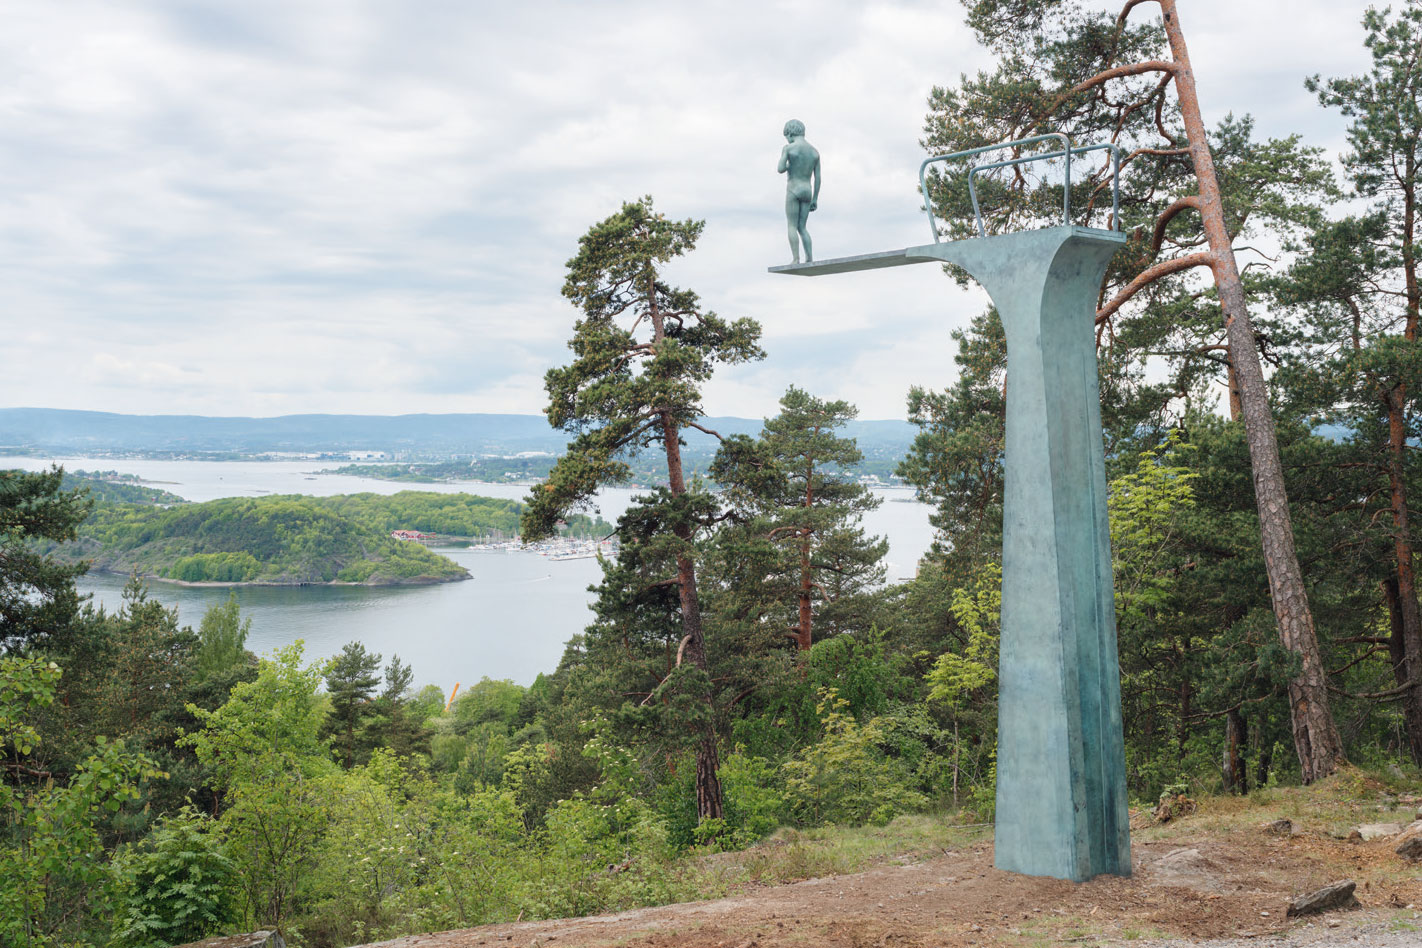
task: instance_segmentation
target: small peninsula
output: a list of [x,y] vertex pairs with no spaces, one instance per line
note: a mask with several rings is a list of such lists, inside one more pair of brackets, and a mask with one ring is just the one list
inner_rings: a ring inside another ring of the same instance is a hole
[[[171,494],[126,484],[123,501],[115,501],[109,485],[78,476],[66,479],[66,487],[87,487],[96,504],[74,541],[53,548],[56,556],[71,561],[90,561],[92,570],[136,574],[161,581],[194,584],[308,585],[313,584],[423,585],[470,579],[467,569],[420,543],[394,537],[396,531],[451,544],[490,542],[515,537],[522,505],[515,501],[458,494],[405,491],[388,496],[367,493],[326,497],[291,495],[220,499],[202,503],[170,502]],[[606,523],[586,517],[571,518],[565,530],[570,537],[604,535],[612,530]]]

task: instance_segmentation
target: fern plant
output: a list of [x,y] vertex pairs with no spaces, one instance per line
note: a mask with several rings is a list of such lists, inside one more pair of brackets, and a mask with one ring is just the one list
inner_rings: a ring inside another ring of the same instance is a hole
[[163,823],[136,849],[130,851],[120,862],[126,885],[126,909],[116,943],[121,948],[158,948],[195,941],[223,932],[226,927],[240,921],[235,865],[223,851],[222,841],[211,820],[189,806]]

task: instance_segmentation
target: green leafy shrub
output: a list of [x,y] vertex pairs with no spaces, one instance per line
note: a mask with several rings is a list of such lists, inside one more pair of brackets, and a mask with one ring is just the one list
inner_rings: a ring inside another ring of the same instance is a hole
[[249,552],[240,552],[201,553],[183,557],[174,562],[166,574],[169,578],[185,582],[245,582],[257,576],[261,570],[261,565]]
[[[38,785],[0,783],[0,945],[50,946],[83,943],[85,931],[100,928],[111,911],[116,888],[113,870],[105,859],[100,830],[104,819],[119,811],[124,802],[139,798],[141,782],[164,775],[146,757],[127,751],[123,743],[96,738],[93,753],[76,766],[68,782],[62,785],[51,780]],[[29,723],[35,713],[53,703],[61,671],[57,664],[40,659],[9,656],[0,658],[0,744],[28,756],[42,735]]]
[[824,722],[824,737],[782,765],[792,810],[799,822],[810,825],[828,822],[854,824],[869,822],[884,825],[898,814],[926,807],[928,799],[911,785],[912,777],[902,762],[885,754],[880,745],[889,739],[889,725],[883,718],[873,718],[861,726],[848,712],[848,703],[832,689],[822,691],[819,709]]
[[379,569],[380,564],[367,559],[362,559],[347,566],[338,572],[336,578],[339,582],[358,583],[364,583]]
[[725,799],[725,821],[727,834],[723,845],[730,850],[743,848],[769,835],[787,820],[784,782],[774,762],[762,758],[746,756],[738,752],[727,755],[718,771]]
[[119,860],[117,867],[125,888],[124,909],[116,944],[122,948],[154,948],[196,941],[217,933],[240,920],[237,868],[225,852],[221,837],[212,820],[187,806],[178,815],[161,823],[142,843]]

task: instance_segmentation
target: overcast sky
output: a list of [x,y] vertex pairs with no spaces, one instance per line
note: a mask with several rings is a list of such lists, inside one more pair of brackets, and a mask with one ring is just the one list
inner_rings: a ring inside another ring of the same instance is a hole
[[[914,186],[927,92],[990,64],[965,27],[957,0],[926,2],[484,2],[469,0],[0,0],[0,404],[147,413],[270,415],[292,413],[541,412],[543,372],[564,360],[575,311],[560,296],[563,266],[588,226],[645,193],[668,215],[706,219],[701,246],[670,273],[724,317],[752,316],[765,327],[766,361],[723,371],[707,390],[707,413],[763,417],[789,383],[858,403],[863,418],[902,417],[909,384],[943,387],[953,379],[949,333],[985,304],[930,265],[809,280],[766,274],[765,266],[786,262],[782,177],[775,172],[784,120],[799,116],[824,157],[824,191],[809,226],[820,258],[904,247],[929,239]],[[1337,153],[1344,127],[1301,87],[1305,74],[1354,75],[1366,67],[1359,20],[1365,4],[1334,0],[1179,0],[1207,121],[1252,112],[1264,136],[1298,132]]]

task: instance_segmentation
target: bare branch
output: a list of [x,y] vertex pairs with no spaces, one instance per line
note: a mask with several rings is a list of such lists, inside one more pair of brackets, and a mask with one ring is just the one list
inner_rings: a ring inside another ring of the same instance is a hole
[[1173,77],[1177,68],[1174,63],[1160,60],[1150,60],[1141,62],[1110,68],[1078,84],[1059,97],[1049,112],[1054,112],[1057,105],[1071,96],[1091,89],[1113,79],[1155,72],[1163,72]]
[[677,651],[676,662],[672,670],[652,689],[638,706],[640,707],[646,705],[651,699],[661,688],[681,664],[686,646],[691,641],[691,636],[687,635],[681,641]]
[[1197,267],[1214,265],[1214,254],[1207,252],[1200,252],[1181,257],[1173,258],[1154,265],[1141,272],[1107,304],[1098,311],[1095,319],[1098,324],[1108,319],[1136,294],[1155,281],[1171,274]]
[[1165,238],[1165,233],[1168,225],[1173,218],[1186,209],[1194,209],[1198,211],[1202,205],[1199,196],[1192,195],[1179,199],[1165,209],[1157,220],[1152,236],[1151,259],[1158,255]]
[[1397,697],[1416,686],[1419,682],[1414,679],[1394,688],[1383,691],[1367,693],[1352,693],[1329,684],[1329,691],[1333,693],[1356,699],[1384,699]]
[[1118,36],[1120,30],[1123,28],[1128,15],[1132,9],[1144,2],[1155,2],[1155,0],[1127,0],[1118,16],[1117,23]]
[[1165,129],[1163,118],[1163,111],[1166,99],[1163,94],[1156,100],[1155,117],[1156,126],[1162,137],[1173,145],[1178,145],[1178,140]]
[[705,427],[695,422],[686,422],[687,426],[695,428],[714,437],[719,441],[724,441],[724,438],[717,432],[711,429]]
[[55,776],[51,771],[34,769],[18,762],[3,761],[3,766],[15,773],[41,778],[52,778]]
[[1173,156],[1188,155],[1190,149],[1182,147],[1175,148],[1139,148],[1134,150],[1121,160],[1121,167],[1125,166],[1135,158],[1142,155],[1161,156]]

